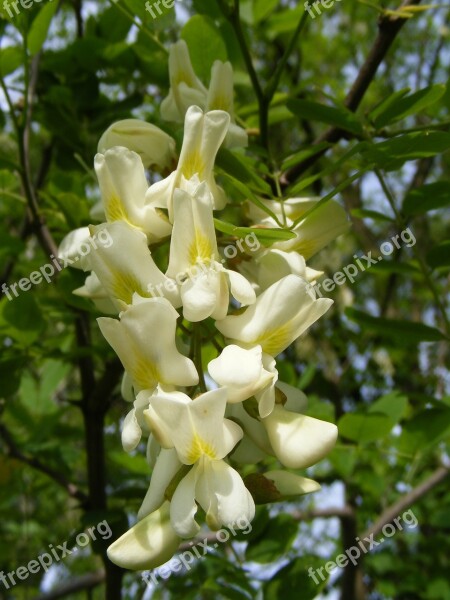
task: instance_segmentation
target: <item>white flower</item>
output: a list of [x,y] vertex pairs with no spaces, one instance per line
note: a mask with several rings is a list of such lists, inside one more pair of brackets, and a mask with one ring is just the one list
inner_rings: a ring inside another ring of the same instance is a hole
[[108,150],[116,146],[124,147],[136,153],[140,156],[145,168],[163,172],[169,169],[173,164],[176,159],[176,147],[175,140],[155,125],[136,119],[126,119],[114,123],[105,131],[100,140],[98,146],[98,153],[103,154]]
[[188,47],[184,40],[181,40],[171,46],[169,52],[169,76],[171,85],[168,97],[164,99],[161,105],[161,115],[164,120],[179,122],[183,122],[186,113],[190,106],[195,105],[205,108],[207,97],[207,90],[195,74],[190,58]]
[[85,298],[89,299],[92,301],[99,311],[105,314],[116,315],[118,311],[117,302],[113,300],[94,272],[87,276],[87,277],[83,286],[73,291],[73,294]]
[[295,275],[289,275],[270,287],[259,296],[254,304],[249,307],[240,315],[231,315],[216,323],[216,327],[227,338],[245,348],[249,348],[260,345],[264,353],[274,356],[279,354],[301,335],[330,308],[333,302],[329,299],[313,299],[308,282]]
[[216,184],[213,171],[216,155],[226,135],[230,121],[229,115],[223,111],[212,111],[205,113],[197,106],[191,106],[186,113],[183,144],[177,169],[167,178],[152,185],[146,193],[146,202],[152,206],[168,209],[170,221],[173,222],[173,197],[175,189],[179,188],[191,191],[193,186],[188,183],[193,178],[197,177],[200,183],[206,181],[213,195],[215,209],[222,209],[226,203],[226,197],[223,191]]
[[315,281],[324,274],[322,272],[316,271],[306,266],[305,258],[296,252],[287,252],[280,250],[272,249],[268,249],[260,255],[255,257],[250,263],[243,261],[243,271],[240,267],[240,270],[245,277],[248,272],[248,264],[253,270],[253,279],[261,293],[273,284],[290,274],[293,274],[303,278],[314,285]]
[[98,245],[97,249],[90,252],[90,266],[111,299],[118,300],[126,304],[131,304],[134,293],[142,297],[147,298],[154,296],[165,297],[177,308],[182,305],[177,287],[174,281],[169,280],[159,269],[154,262],[149,249],[146,234],[122,221],[101,225],[91,229],[94,237],[102,231],[106,231],[112,243],[108,246]]
[[[297,236],[293,239],[274,243],[270,248],[291,252],[298,252],[307,260],[335,239],[348,231],[350,225],[345,209],[336,202],[331,200],[319,207],[313,212],[298,223],[292,230]],[[301,218],[308,211],[317,205],[319,198],[293,198],[282,202],[263,200],[264,204],[274,213],[282,223],[286,216],[286,226],[292,228],[296,220]],[[271,227],[279,227],[278,223],[264,211],[253,204],[249,204],[249,216],[256,223]]]
[[287,468],[300,469],[312,466],[324,458],[334,447],[338,434],[338,430],[335,424],[292,412],[277,404],[271,414],[266,418],[262,422],[266,430],[272,447],[279,461]]
[[248,144],[248,135],[244,129],[236,125],[234,110],[234,93],[233,70],[230,62],[215,61],[212,68],[210,85],[206,105],[206,110],[224,110],[230,115],[231,119],[228,132],[225,141],[225,146],[230,148],[235,147],[246,147]]
[[156,510],[164,503],[166,491],[172,480],[183,466],[179,459],[175,449],[164,449],[163,447],[160,451],[152,472],[150,486],[138,513],[138,519],[142,519]]
[[248,137],[246,131],[235,124],[234,105],[234,86],[232,65],[228,62],[215,61],[212,68],[210,85],[208,91],[195,73],[190,58],[188,47],[184,39],[171,46],[169,53],[169,76],[171,85],[168,97],[163,100],[161,107],[161,115],[163,119],[176,122],[182,122],[190,106],[197,106],[206,111],[218,110],[227,111],[231,118],[225,142],[226,147],[248,146]]
[[232,403],[241,402],[255,395],[259,403],[260,416],[265,417],[271,412],[275,403],[275,384],[278,378],[278,373],[275,367],[275,360],[267,354],[263,354],[262,349],[259,345],[247,350],[235,345],[229,345],[223,351],[220,356],[209,363],[208,370],[211,377],[221,386],[227,389],[228,402]]
[[103,317],[99,318],[98,322],[102,333],[119,357],[125,369],[132,378],[135,391],[148,390],[153,391],[158,383],[177,386],[190,386],[198,384],[198,374],[192,361],[178,352],[175,341],[176,322],[179,314],[165,298],[153,298],[128,307],[121,315],[119,320]]
[[149,243],[153,243],[170,235],[171,231],[171,226],[166,215],[160,210],[145,199],[148,185],[143,164],[139,155],[123,147],[116,147],[108,150],[103,154],[97,154],[94,163],[100,187],[104,212],[108,222],[123,221],[147,233]]
[[208,185],[204,182],[196,187],[191,195],[187,192],[177,189],[174,198],[174,224],[170,250],[169,266],[167,272],[168,277],[174,279],[179,283],[184,317],[191,322],[201,321],[211,316],[216,319],[223,319],[228,311],[230,288],[232,296],[243,305],[251,304],[256,298],[253,288],[241,274],[225,269],[219,261],[219,257],[214,226],[212,200]]
[[243,431],[238,425],[224,417],[226,405],[226,393],[222,388],[204,394],[192,401],[188,396],[168,394],[160,394],[153,398],[150,407],[145,413],[153,433],[164,448],[174,448],[181,463],[193,466],[179,484],[173,495],[170,508],[172,526],[179,536],[189,538],[196,534],[200,528],[194,519],[197,509],[197,502],[205,511],[208,525],[214,530],[245,517],[250,521],[254,518],[254,503],[239,474],[223,460],[232,450],[242,437]]
[[65,260],[73,267],[85,271],[90,270],[89,252],[85,257],[80,254],[80,249],[84,244],[88,244],[90,237],[90,232],[89,227],[82,227],[72,231],[64,237],[59,246],[58,251],[58,258]]
[[168,561],[176,551],[181,540],[176,534],[171,526],[169,516],[169,504],[167,501],[161,508],[140,521],[113,543],[107,550],[108,557],[113,563],[125,569],[138,570],[154,569]]

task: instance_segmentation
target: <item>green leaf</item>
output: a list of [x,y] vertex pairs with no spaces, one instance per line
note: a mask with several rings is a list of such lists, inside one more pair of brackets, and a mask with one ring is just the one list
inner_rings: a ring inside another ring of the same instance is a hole
[[450,203],[450,183],[446,181],[440,181],[429,184],[411,190],[406,196],[403,205],[403,212],[408,216],[414,216],[423,214],[429,211],[447,207]]
[[363,312],[353,308],[348,308],[344,311],[347,317],[358,324],[363,329],[387,338],[391,338],[399,344],[414,344],[426,341],[433,342],[441,341],[447,338],[437,329],[421,323],[419,323],[404,320],[380,318],[371,316]]
[[2,48],[0,51],[0,74],[3,78],[12,73],[21,66],[23,62],[24,52],[23,48],[19,47],[9,46],[11,47]]
[[419,413],[411,420],[403,426],[401,435],[398,441],[398,447],[401,452],[413,455],[418,452],[425,451],[431,446],[439,442],[444,436],[447,437],[450,432],[450,409],[428,409]]
[[373,266],[371,272],[380,275],[385,275],[394,274],[402,275],[406,277],[417,279],[418,277],[422,277],[422,274],[419,268],[413,264],[409,263],[401,263],[396,261],[390,260],[384,260]]
[[406,134],[377,144],[364,144],[365,148],[362,153],[363,158],[373,165],[390,171],[399,169],[405,162],[422,158],[429,158],[445,152],[450,149],[450,133],[438,132],[431,132],[427,133],[419,132]]
[[358,455],[356,446],[352,445],[336,446],[328,456],[328,458],[340,476],[345,479],[351,476],[357,463]]
[[293,232],[281,229],[263,228],[238,227],[220,220],[218,219],[214,219],[216,229],[233,237],[240,238],[244,238],[248,235],[251,234],[255,235],[262,244],[269,246],[278,241],[284,241],[293,239],[297,236]]
[[373,210],[361,209],[354,209],[350,211],[352,215],[358,218],[369,218],[378,221],[390,222],[391,223],[395,222],[395,219],[386,215]]
[[346,438],[359,443],[368,443],[373,442],[382,438],[389,434],[393,426],[392,420],[384,414],[370,412],[362,414],[346,414],[338,421],[338,428],[340,435]]
[[388,105],[383,110],[378,112],[378,116],[374,119],[374,124],[377,129],[383,128],[387,125],[405,118],[411,115],[417,114],[436,102],[441,99],[445,92],[446,88],[444,84],[438,84],[425,88],[405,97],[403,94]]
[[7,399],[13,395],[19,388],[21,379],[26,362],[26,358],[3,358],[0,361],[0,380],[2,383],[0,390],[0,398]]
[[433,268],[441,268],[450,267],[450,241],[446,241],[431,249],[428,253],[426,258],[429,265]]
[[229,150],[222,148],[217,155],[216,164],[227,173],[239,181],[244,183],[261,193],[271,195],[271,190],[270,185],[260,177],[258,175],[255,168],[253,168],[249,165],[245,164],[247,158],[242,156],[238,156]]
[[368,119],[374,124],[379,117],[379,116],[383,114],[390,109],[390,107],[401,99],[410,92],[410,88],[407,87],[392,94],[380,102],[368,115]]
[[253,0],[253,15],[255,24],[259,23],[265,19],[273,13],[279,4],[279,0]]
[[387,415],[391,420],[393,424],[397,424],[405,415],[408,408],[408,400],[406,396],[402,395],[398,391],[394,391],[380,398],[372,404],[369,410],[370,413],[381,413]]
[[33,295],[28,292],[21,292],[18,287],[14,288],[19,292],[18,298],[14,297],[12,289],[9,293],[12,297],[11,301],[4,299],[0,306],[0,328],[3,332],[24,345],[32,345],[40,336],[45,326],[41,311]]
[[98,26],[102,36],[107,40],[111,42],[119,42],[125,39],[132,25],[131,21],[125,18],[123,14],[119,12],[116,5],[112,5],[99,16]]
[[132,474],[137,475],[148,476],[150,470],[147,462],[144,456],[140,455],[132,456],[121,451],[108,452],[107,459],[110,464],[108,466],[116,471],[118,467]]
[[[324,567],[327,561],[316,556],[312,555],[303,555],[279,570],[273,578],[265,585],[264,594],[264,600],[278,600],[282,599],[289,600],[293,599],[304,600],[312,600],[320,597],[320,591],[326,586],[329,576]],[[314,570],[314,579],[310,574],[310,567]]]
[[281,514],[270,520],[267,526],[264,530],[263,535],[255,539],[250,539],[246,553],[246,560],[262,563],[269,563],[274,561],[286,554],[291,547],[298,530],[298,523],[290,516],[286,514]]
[[304,12],[304,7],[303,6],[297,6],[293,9],[284,10],[283,12],[277,12],[270,17],[267,22],[267,35],[270,40],[272,40],[281,35],[285,35],[295,30],[298,24],[299,20],[302,16]]
[[323,142],[302,150],[294,155],[287,157],[284,161],[282,165],[282,171],[287,170],[293,167],[331,147],[333,145],[327,142]]
[[210,81],[211,68],[215,60],[227,61],[227,49],[218,29],[213,20],[203,15],[194,15],[186,24],[182,29],[181,36],[186,42],[188,46],[193,66],[197,75],[206,83]]
[[48,3],[40,9],[36,17],[33,21],[27,38],[27,44],[29,52],[32,56],[38,53],[41,49],[47,37],[48,32],[52,19],[58,8],[58,3],[54,1]]
[[292,99],[287,102],[288,109],[301,119],[316,121],[338,127],[355,135],[359,136],[363,134],[363,127],[357,116],[349,110],[344,107],[333,107],[310,101],[297,99]]

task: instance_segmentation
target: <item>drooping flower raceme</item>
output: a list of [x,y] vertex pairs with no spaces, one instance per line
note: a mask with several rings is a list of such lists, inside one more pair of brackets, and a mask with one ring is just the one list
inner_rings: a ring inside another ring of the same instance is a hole
[[[190,539],[201,530],[203,512],[206,524],[213,530],[251,522],[255,514],[255,504],[279,501],[318,490],[320,485],[296,472],[285,469],[306,469],[323,459],[331,450],[337,437],[336,425],[308,416],[307,399],[301,391],[280,380],[276,359],[330,309],[332,300],[315,298],[310,284],[322,275],[308,266],[306,260],[348,227],[345,212],[336,202],[317,207],[317,199],[270,200],[262,198],[247,213],[255,228],[240,230],[270,241],[256,252],[245,250],[232,225],[214,220],[214,213],[230,203],[234,212],[237,198],[229,198],[216,180],[215,160],[221,146],[246,145],[246,132],[237,125],[233,97],[233,75],[230,63],[214,62],[209,90],[194,73],[185,42],[179,42],[170,49],[170,91],[161,108],[164,118],[184,124],[184,137],[177,165],[175,144],[171,137],[152,125],[132,119],[113,124],[102,136],[94,163],[102,199],[91,213],[103,221],[68,234],[60,246],[60,256],[75,257],[78,244],[105,234],[112,243],[98,247],[75,265],[87,273],[86,284],[74,292],[83,297],[92,299],[105,316],[98,318],[99,329],[124,366],[122,394],[131,407],[122,424],[122,445],[126,452],[144,451],[152,476],[134,525],[108,548],[109,559],[126,569],[154,568],[170,558],[182,539]],[[294,239],[264,238],[264,228],[283,228],[294,231]],[[147,177],[149,168],[166,177],[150,185]],[[227,250],[234,242],[243,254],[234,261]],[[228,234],[217,234],[216,226]]]

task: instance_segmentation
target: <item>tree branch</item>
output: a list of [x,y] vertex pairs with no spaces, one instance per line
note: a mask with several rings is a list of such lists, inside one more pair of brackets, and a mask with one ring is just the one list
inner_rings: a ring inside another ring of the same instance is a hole
[[[344,102],[345,106],[353,112],[357,110],[369,87],[376,75],[379,67],[383,61],[396,38],[408,19],[390,15],[383,15],[379,21],[379,29],[377,37],[365,61]],[[286,187],[291,184],[310,167],[314,164],[326,153],[326,149],[320,152],[296,165],[284,173],[281,180],[282,185]],[[346,133],[337,127],[332,127],[319,137],[313,144],[317,145],[325,142],[336,144]],[[421,0],[406,0],[402,3],[401,8],[420,4]]]

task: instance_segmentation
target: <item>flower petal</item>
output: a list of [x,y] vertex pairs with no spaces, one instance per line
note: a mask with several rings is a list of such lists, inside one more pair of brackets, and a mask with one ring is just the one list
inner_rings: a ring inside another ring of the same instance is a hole
[[[104,336],[118,355],[124,367],[129,373],[133,379],[135,390],[153,390],[157,383],[182,386],[190,386],[198,383],[198,374],[192,361],[178,352],[175,343],[176,322],[178,317],[178,313],[165,298],[154,298],[133,306],[128,307],[126,311],[122,313],[120,321],[108,318],[99,318],[98,323]],[[148,337],[151,331],[158,332],[158,337]]]
[[228,402],[241,402],[249,398],[257,392],[268,385],[273,379],[273,375],[263,368],[262,357],[262,350],[259,345],[247,350],[235,345],[229,345],[223,351],[220,356],[209,363],[208,367],[208,371],[211,377],[221,386],[227,388]]
[[332,301],[328,299],[315,300],[309,289],[309,285],[306,281],[295,275],[288,275],[262,293],[257,299],[256,303],[247,308],[245,312],[237,316],[233,315],[227,317],[221,321],[216,322],[216,326],[227,338],[240,342],[246,346],[261,345],[265,353],[275,356],[281,352],[304,332],[330,308]]
[[133,408],[126,416],[123,423],[121,437],[122,441],[122,445],[126,453],[134,450],[138,445],[142,436],[142,431],[140,427],[136,418],[136,410]]
[[209,527],[214,530],[218,530],[223,526],[232,526],[244,518],[250,523],[255,515],[255,506],[252,496],[245,486],[239,473],[223,461],[212,461],[205,458],[203,472],[198,478],[196,498],[206,513],[206,520]]
[[199,475],[199,468],[201,471],[201,466],[197,464],[193,466],[189,472],[181,481],[178,485],[172,498],[170,506],[170,514],[172,526],[175,532],[182,538],[190,538],[196,535],[200,529],[199,525],[195,522],[195,515],[197,511],[197,505],[195,501],[195,496],[197,480]]
[[323,459],[334,447],[338,433],[337,426],[331,423],[303,415],[299,415],[286,410],[277,404],[272,413],[262,421],[268,434],[271,445],[277,457],[282,464],[289,468],[298,469],[309,467]]
[[264,477],[271,480],[275,485],[277,489],[283,497],[301,495],[315,492],[321,489],[321,487],[319,483],[315,481],[286,471],[276,470],[264,473]]
[[111,242],[108,246],[98,244],[96,249],[91,252],[91,267],[107,292],[111,297],[127,304],[131,304],[134,292],[143,297],[166,297],[176,308],[181,305],[179,294],[175,283],[164,275],[155,264],[148,248],[146,234],[122,221],[112,223],[99,226],[92,229],[94,237],[107,233]]
[[121,146],[135,152],[140,156],[144,166],[148,169],[163,171],[171,167],[176,157],[176,145],[175,140],[159,128],[154,125],[138,119],[125,119],[114,123],[105,131],[100,140],[98,146],[98,153],[103,154],[108,150],[116,146]]
[[253,304],[256,300],[256,294],[250,282],[241,274],[231,270],[225,270],[230,283],[231,295],[243,306],[247,306]]
[[169,517],[169,504],[167,501],[161,508],[140,521],[112,544],[107,551],[109,559],[115,564],[125,569],[138,570],[154,569],[168,561],[176,551],[181,540],[176,534],[170,524]]
[[138,513],[138,520],[142,519],[159,508],[164,502],[166,489],[182,466],[182,464],[178,459],[176,451],[173,449],[168,450],[162,449],[156,461],[152,474],[149,488]]

